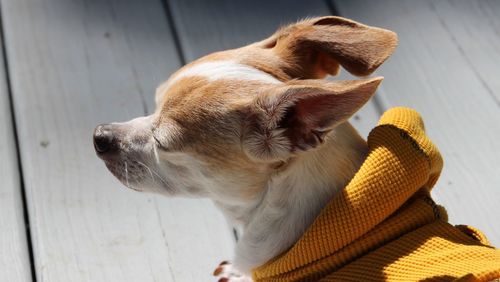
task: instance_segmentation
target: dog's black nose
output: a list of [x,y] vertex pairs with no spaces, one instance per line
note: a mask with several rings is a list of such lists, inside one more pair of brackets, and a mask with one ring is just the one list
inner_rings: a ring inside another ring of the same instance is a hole
[[115,143],[115,139],[112,132],[111,127],[108,123],[103,125],[99,125],[95,128],[93,138],[94,142],[94,146],[97,153],[102,154],[112,151],[116,147],[114,143]]

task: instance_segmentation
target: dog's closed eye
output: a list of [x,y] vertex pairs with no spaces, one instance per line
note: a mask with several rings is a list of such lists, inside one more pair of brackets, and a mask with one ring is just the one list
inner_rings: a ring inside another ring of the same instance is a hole
[[162,143],[160,139],[156,136],[155,132],[153,132],[153,135],[152,135],[155,142],[156,147],[161,150],[167,152],[171,150],[172,149],[170,149],[164,145]]

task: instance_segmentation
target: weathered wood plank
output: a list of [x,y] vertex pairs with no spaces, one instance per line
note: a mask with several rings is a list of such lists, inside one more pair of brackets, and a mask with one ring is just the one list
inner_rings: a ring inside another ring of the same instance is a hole
[[[12,125],[10,103],[5,71],[4,67],[3,56],[0,60],[0,168],[0,266],[0,281],[31,281],[31,268],[28,250],[28,242],[26,236],[21,190],[20,175],[18,168],[18,162],[16,152],[15,136],[14,129]],[[0,39],[0,53],[1,55],[3,45]]]
[[154,88],[180,65],[163,7],[159,0],[131,1],[108,0],[76,1],[56,0],[37,1],[23,0],[1,0],[16,116],[18,124],[22,163],[24,170],[38,281],[207,281],[219,260],[230,256],[232,238],[221,216],[208,201],[169,199],[128,191],[114,179],[94,153],[91,137],[94,126],[99,123],[132,118],[153,110]]
[[449,38],[456,43],[457,48],[463,57],[467,65],[473,72],[476,77],[483,85],[483,87],[500,107],[500,81],[499,77],[500,53],[500,1],[488,0],[490,1],[451,1],[436,1],[428,3],[430,9],[436,13],[440,20],[440,26],[449,33]]
[[341,14],[363,22],[388,28],[399,33],[400,43],[395,55],[381,68],[387,77],[382,86],[385,106],[405,105],[416,109],[422,113],[426,122],[428,133],[437,144],[444,156],[445,166],[442,176],[434,192],[436,199],[447,207],[452,223],[466,223],[477,227],[485,233],[494,245],[500,246],[500,227],[498,223],[500,195],[498,188],[500,181],[500,152],[497,141],[500,136],[500,114],[498,76],[500,72],[499,56],[498,15],[500,11],[498,2],[470,1],[363,1],[334,1]]
[[[324,1],[291,1],[287,0],[271,1],[221,0],[212,1],[194,0],[169,0],[174,22],[179,34],[180,44],[187,61],[191,61],[197,58],[212,52],[240,47],[250,43],[264,39],[276,31],[278,27],[297,21],[306,17],[328,15],[332,13]],[[376,123],[380,114],[377,110],[373,102],[369,102],[351,121],[365,138],[369,131]],[[342,75],[342,79],[353,79],[348,75]]]

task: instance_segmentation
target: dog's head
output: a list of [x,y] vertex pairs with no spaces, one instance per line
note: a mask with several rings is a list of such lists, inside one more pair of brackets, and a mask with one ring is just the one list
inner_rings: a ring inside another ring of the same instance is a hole
[[156,90],[156,110],[153,114],[123,123],[113,123],[98,126],[93,134],[96,152],[109,169],[122,183],[135,190],[157,192],[169,195],[204,196],[235,203],[255,198],[264,188],[266,181],[283,163],[321,145],[326,134],[345,121],[373,95],[382,78],[348,81],[329,82],[317,79],[337,74],[341,66],[354,75],[362,76],[369,75],[391,54],[396,45],[396,35],[389,31],[364,25],[338,17],[324,17],[306,20],[280,29],[268,39],[237,49],[211,54],[183,67]]

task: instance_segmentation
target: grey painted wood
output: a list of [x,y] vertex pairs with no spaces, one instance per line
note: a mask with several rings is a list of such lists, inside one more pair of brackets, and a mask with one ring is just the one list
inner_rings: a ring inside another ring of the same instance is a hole
[[500,134],[499,74],[500,70],[499,20],[500,6],[498,1],[401,1],[397,0],[379,1],[334,1],[341,14],[363,22],[388,28],[398,33],[400,42],[395,54],[381,69],[386,78],[382,86],[385,107],[402,105],[414,108],[422,113],[430,136],[436,142],[444,157],[445,165],[441,178],[433,193],[438,202],[446,206],[452,223],[465,223],[482,229],[494,245],[500,246],[499,204],[500,200],[500,149],[498,141]]
[[[324,1],[292,1],[286,0],[270,1],[222,0],[209,1],[199,0],[168,0],[173,18],[178,34],[181,47],[187,61],[191,61],[197,58],[212,52],[241,47],[247,44],[264,39],[274,33],[280,26],[295,22],[306,17],[330,15],[331,12]],[[374,103],[370,101],[352,120],[353,125],[366,137],[371,128],[375,125],[379,115]],[[342,73],[341,79],[353,79],[353,77]]]
[[[16,154],[15,133],[12,124],[9,97],[6,81],[3,58],[0,58],[0,181],[1,179],[0,189],[0,281],[31,281],[31,267],[29,257],[24,218],[21,192],[20,174],[18,170],[18,162]],[[0,54],[2,51],[2,43],[0,39]]]
[[282,25],[294,22],[309,16],[329,15],[330,11],[323,1],[316,1],[309,3],[302,1],[289,1],[285,0],[269,1],[219,0],[210,1],[196,0],[168,0],[183,51],[187,60],[190,61],[207,54],[217,51],[235,48],[263,39],[274,33],[276,29]]
[[450,40],[455,42],[468,67],[473,71],[474,75],[483,85],[483,87],[500,107],[500,81],[499,77],[500,63],[500,1],[491,0],[483,1],[462,1],[437,1],[428,3],[430,9],[439,17],[441,26],[448,32]]
[[37,1],[23,0],[1,0],[2,11],[14,102],[27,195],[38,281],[209,281],[214,267],[221,260],[230,256],[232,238],[225,221],[209,201],[169,199],[127,190],[107,171],[104,165],[94,154],[91,137],[94,126],[98,123],[129,119],[153,111],[154,88],[180,65],[163,8],[158,0],[130,1],[108,0],[76,1],[56,0]]

